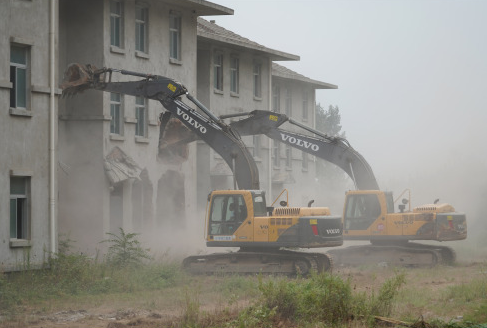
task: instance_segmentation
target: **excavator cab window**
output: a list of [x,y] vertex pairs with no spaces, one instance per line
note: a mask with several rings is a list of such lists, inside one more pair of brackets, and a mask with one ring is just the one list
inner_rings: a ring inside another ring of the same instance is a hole
[[232,235],[247,217],[247,208],[242,195],[218,195],[212,198],[209,231],[209,235]]
[[357,195],[349,195],[347,198],[347,202],[345,212],[345,229],[350,230],[365,230],[380,216],[381,212],[380,204],[377,195],[373,194],[359,194]]
[[267,214],[267,210],[264,192],[256,193],[252,192],[253,202],[253,206],[254,216],[257,217],[266,216]]
[[393,193],[390,191],[386,191],[388,192],[384,192],[386,199],[387,209],[387,213],[394,213],[394,206]]

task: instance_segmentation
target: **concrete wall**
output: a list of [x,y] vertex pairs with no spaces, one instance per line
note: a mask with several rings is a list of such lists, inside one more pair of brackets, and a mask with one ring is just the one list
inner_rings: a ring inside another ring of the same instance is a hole
[[[39,267],[47,257],[50,248],[49,219],[49,94],[49,0],[39,0],[37,1],[0,1],[0,61],[0,103],[2,107],[0,117],[0,166],[0,271],[5,271],[21,269],[26,266]],[[29,232],[30,238],[19,240],[10,238],[10,178],[13,174],[30,178],[30,190],[28,212],[30,223]],[[28,101],[26,110],[10,108],[10,43],[26,46],[30,55],[28,59]]]
[[[149,101],[149,120],[147,138],[135,137],[135,97],[123,96],[123,133],[119,135],[110,135],[110,93],[90,90],[62,102],[60,106],[62,113],[60,127],[60,160],[66,163],[67,172],[60,180],[60,232],[68,234],[85,251],[91,253],[104,247],[98,242],[109,237],[105,234],[118,225],[126,231],[140,232],[142,240],[163,239],[173,233],[174,222],[168,221],[178,220],[176,226],[185,226],[191,219],[198,220],[198,216],[192,215],[196,207],[196,170],[195,166],[196,150],[195,144],[190,146],[189,159],[180,165],[163,164],[157,160],[158,139],[159,135],[158,116],[164,109],[158,101]],[[109,1],[90,0],[81,2],[67,1],[61,4],[61,25],[66,27],[62,37],[63,43],[60,48],[62,68],[73,62],[93,64],[98,67],[107,67],[166,76],[181,82],[196,96],[196,17],[189,10],[159,1],[144,1],[149,6],[148,55],[135,52],[135,0],[124,0],[124,49],[115,49],[110,46],[110,24]],[[104,159],[114,147],[119,147],[144,170],[147,177],[144,188],[133,185],[133,181],[126,181],[117,186],[111,186],[104,172]],[[172,9],[178,11],[182,15],[181,61],[173,64],[169,58],[169,14]],[[157,202],[173,196],[174,188],[170,184],[168,172],[179,172],[183,178],[178,186],[183,193],[177,209],[158,206]],[[144,191],[143,214],[139,213],[140,201],[135,202],[134,194]],[[141,78],[118,75],[114,73],[112,81],[137,80]],[[121,198],[122,209],[115,218],[113,207]],[[112,215],[110,215],[110,204],[112,204]],[[138,215],[145,216],[142,220]]]

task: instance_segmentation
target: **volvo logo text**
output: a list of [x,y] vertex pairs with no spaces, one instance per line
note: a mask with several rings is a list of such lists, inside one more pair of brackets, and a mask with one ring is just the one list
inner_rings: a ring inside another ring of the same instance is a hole
[[340,229],[326,229],[327,234],[338,234],[340,233]]
[[308,149],[310,149],[316,152],[317,151],[319,150],[319,146],[316,144],[306,141],[287,135],[283,133],[280,133],[283,141],[286,141],[292,144]]
[[207,131],[207,129],[198,122],[191,117],[186,113],[178,107],[177,108],[177,115],[182,118],[186,121],[193,126],[202,133],[205,134]]

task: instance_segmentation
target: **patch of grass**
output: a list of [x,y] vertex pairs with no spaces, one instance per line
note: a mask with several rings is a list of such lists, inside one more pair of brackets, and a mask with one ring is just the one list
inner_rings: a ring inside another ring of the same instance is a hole
[[464,319],[466,322],[470,322],[485,323],[487,328],[487,300],[483,300],[481,304],[469,311],[465,314]]
[[399,289],[405,282],[405,274],[397,274],[383,284],[377,294],[360,293],[353,295],[349,280],[345,281],[338,276],[323,273],[321,274],[313,274],[307,279],[288,280],[283,278],[260,282],[259,286],[262,296],[258,303],[241,312],[240,316],[233,324],[237,327],[270,327],[281,322],[293,322],[300,325],[313,324],[343,325],[353,318],[364,318],[364,322],[370,322],[374,315],[386,316],[391,313],[394,299],[397,295]]
[[456,301],[469,303],[470,302],[476,302],[480,300],[487,300],[487,277],[481,277],[483,278],[473,279],[472,281],[449,287],[442,297],[444,301],[454,300]]
[[[168,263],[149,263],[143,264],[135,258],[143,259],[147,258],[145,253],[132,252],[128,257],[116,257],[120,260],[114,261],[109,260],[99,261],[97,257],[90,258],[80,253],[71,252],[70,240],[60,242],[60,248],[61,252],[47,259],[43,269],[22,271],[5,274],[0,274],[0,308],[4,311],[15,313],[19,306],[32,305],[46,301],[51,302],[64,298],[95,295],[106,295],[116,293],[127,293],[141,291],[148,291],[165,289],[175,284],[183,277],[179,264],[174,262]],[[136,245],[140,245],[136,242],[135,235],[125,234],[121,237],[131,245],[123,250],[130,253]],[[138,267],[132,264],[139,262]]]

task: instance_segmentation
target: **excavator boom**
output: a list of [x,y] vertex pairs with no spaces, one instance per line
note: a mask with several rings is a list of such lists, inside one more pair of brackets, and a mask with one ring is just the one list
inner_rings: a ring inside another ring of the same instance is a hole
[[[344,138],[330,137],[321,132],[306,126],[297,122],[283,114],[260,110],[255,110],[249,113],[243,113],[235,115],[222,116],[219,118],[226,118],[246,115],[248,117],[230,124],[231,127],[239,132],[241,136],[249,135],[264,134],[270,138],[286,144],[327,161],[336,165],[344,171],[351,177],[355,184],[357,189],[364,190],[378,190],[379,187],[372,170],[370,166],[364,158],[348,144]],[[296,125],[311,132],[320,137],[315,137],[301,134],[287,130],[279,129],[279,126],[286,122]]]

